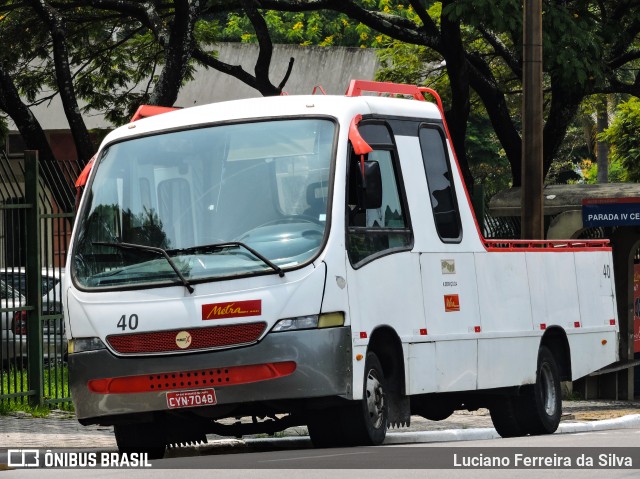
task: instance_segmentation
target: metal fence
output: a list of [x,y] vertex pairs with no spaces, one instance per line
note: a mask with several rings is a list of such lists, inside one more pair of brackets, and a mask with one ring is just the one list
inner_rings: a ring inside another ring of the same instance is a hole
[[0,154],[0,291],[2,295],[0,314],[0,409],[7,408],[16,403],[62,407],[70,407],[66,361],[66,343],[62,307],[62,284],[66,254],[73,221],[73,182],[81,170],[77,162],[57,161],[53,164],[38,161],[37,152],[25,152],[24,159],[10,159],[4,154]]

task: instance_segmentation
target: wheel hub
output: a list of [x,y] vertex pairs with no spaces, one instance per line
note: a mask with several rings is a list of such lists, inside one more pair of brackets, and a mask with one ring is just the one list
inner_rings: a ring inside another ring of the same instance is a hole
[[383,388],[374,370],[372,370],[367,374],[366,391],[366,397],[368,413],[373,427],[377,429],[383,426],[384,420],[385,397]]
[[557,406],[556,389],[553,374],[548,364],[544,364],[541,369],[541,382],[544,405],[545,412],[549,416],[555,415]]

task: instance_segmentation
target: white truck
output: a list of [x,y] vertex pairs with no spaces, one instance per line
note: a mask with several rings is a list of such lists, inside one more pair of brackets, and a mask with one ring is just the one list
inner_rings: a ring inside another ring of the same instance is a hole
[[[315,446],[382,444],[388,427],[408,424],[412,414],[439,421],[458,409],[489,408],[496,430],[503,436],[553,433],[561,416],[561,381],[575,380],[618,359],[618,328],[610,247],[607,241],[486,241],[479,232],[452,148],[439,99],[432,90],[404,85],[353,80],[345,96],[287,96],[242,100],[189,108],[134,121],[108,135],[101,146],[82,197],[68,258],[65,294],[71,390],[79,422],[112,426],[121,451],[141,450],[160,457],[168,445],[204,441],[209,433],[234,435],[276,431],[305,423]],[[424,93],[434,95],[438,105],[425,101]]]

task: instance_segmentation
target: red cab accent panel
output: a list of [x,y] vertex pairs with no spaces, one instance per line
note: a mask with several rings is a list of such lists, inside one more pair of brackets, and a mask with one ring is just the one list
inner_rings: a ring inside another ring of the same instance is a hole
[[183,371],[121,377],[95,379],[88,381],[87,387],[91,392],[101,394],[120,394],[171,391],[204,387],[219,387],[231,385],[244,384],[273,379],[290,375],[296,370],[296,363],[292,361],[242,366],[224,367],[212,369],[189,371]]
[[351,141],[354,151],[358,155],[363,155],[369,153],[373,151],[372,147],[363,139],[359,132],[358,127],[359,122],[362,120],[362,115],[358,114],[352,120],[349,129],[349,140]]
[[141,105],[137,110],[133,116],[130,122],[134,122],[140,119],[149,117],[173,111],[177,110],[180,108],[170,107],[166,107],[150,105]]

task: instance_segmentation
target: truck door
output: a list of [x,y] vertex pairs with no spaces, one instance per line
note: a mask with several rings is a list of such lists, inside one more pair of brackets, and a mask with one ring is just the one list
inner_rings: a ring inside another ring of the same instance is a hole
[[[389,126],[382,120],[362,122],[359,128],[360,134],[374,150],[367,155],[367,162],[375,162],[379,166],[383,200],[375,207],[359,204],[358,195],[363,193],[357,179],[362,177],[361,168],[361,158],[352,155],[349,162],[347,204],[347,273],[349,297],[349,305],[355,349],[364,354],[372,332],[379,326],[391,326],[403,342],[424,327],[424,319],[421,301],[421,288],[419,256],[411,252],[413,245],[413,232],[408,211],[403,178],[396,146]],[[359,371],[354,371],[354,381],[362,380]],[[361,385],[354,382],[354,392],[361,390]]]
[[[423,358],[421,362],[432,362],[436,364],[420,364],[422,371],[435,371],[432,378],[416,377],[411,384],[422,385],[414,392],[449,391],[471,390],[477,388],[478,366],[478,336],[481,331],[478,297],[476,282],[476,265],[471,240],[478,234],[471,228],[464,232],[460,208],[467,205],[458,205],[464,196],[460,183],[456,186],[457,174],[452,168],[446,145],[445,134],[440,123],[423,123],[416,126],[413,137],[405,136],[397,138],[401,154],[412,152],[422,171],[416,171],[416,176],[421,176],[422,191],[414,196],[420,199],[420,205],[411,205],[416,221],[425,226],[416,236],[415,251],[419,251],[422,283],[421,296],[423,300],[428,336],[424,339],[433,343],[414,344],[412,356]],[[419,371],[419,362],[415,361],[412,370]],[[435,343],[435,352],[430,352]]]

